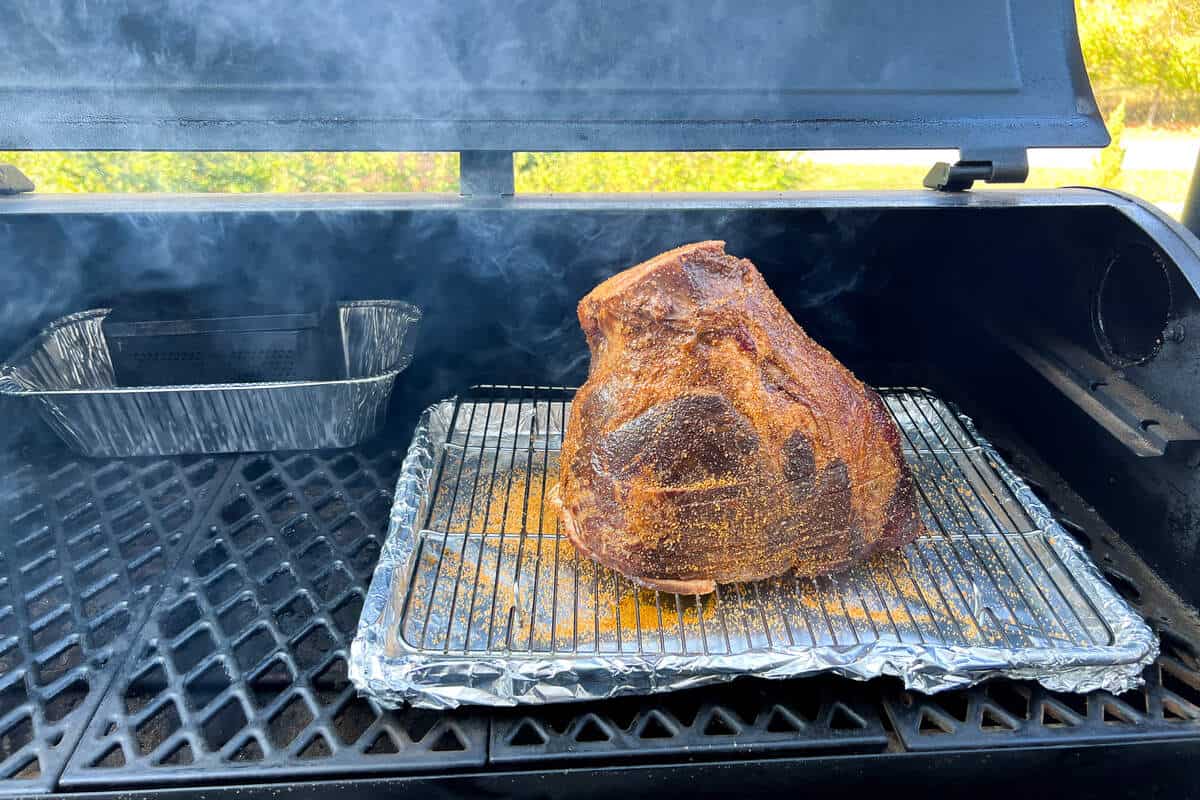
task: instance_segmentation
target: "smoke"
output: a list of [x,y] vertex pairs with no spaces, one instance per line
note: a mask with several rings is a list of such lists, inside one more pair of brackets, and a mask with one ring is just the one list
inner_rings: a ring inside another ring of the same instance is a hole
[[880,214],[867,212],[850,215],[827,210],[823,215],[828,227],[813,233],[807,238],[806,268],[803,279],[805,293],[797,302],[798,308],[807,310],[824,307],[841,295],[858,290],[862,285],[868,266],[861,248],[872,240],[866,234],[878,221]]
[[[0,27],[0,85],[22,93],[17,113],[0,116],[0,147],[114,144],[133,149],[195,144],[252,149],[306,147],[392,149],[446,141],[469,147],[479,130],[515,146],[540,135],[544,122],[569,121],[572,148],[590,145],[594,134],[636,147],[687,119],[714,137],[719,118],[774,120],[808,107],[833,89],[889,76],[890,86],[916,80],[883,52],[834,53],[804,46],[831,34],[887,24],[887,8],[864,20],[824,0],[770,0],[750,14],[737,5],[556,0],[384,2],[380,0],[108,0],[13,0]],[[165,290],[203,299],[206,306],[317,305],[341,299],[401,297],[427,309],[417,359],[402,385],[424,402],[482,380],[575,384],[586,375],[587,351],[574,314],[578,299],[606,276],[673,246],[709,238],[727,239],[730,251],[754,259],[788,306],[818,339],[853,342],[856,323],[843,301],[863,289],[873,263],[859,245],[875,221],[868,212],[621,209],[572,213],[549,210],[277,211],[245,204],[222,211],[0,215],[0,342],[5,352],[56,316]],[[651,135],[643,121],[670,121]],[[926,35],[918,20],[909,20],[913,35]]]
[[752,258],[785,304],[814,337],[841,354],[863,347],[859,316],[846,298],[879,291],[879,213],[858,209],[843,212],[634,208],[600,210],[494,209],[464,207],[458,209],[188,212],[0,215],[0,280],[6,321],[0,334],[6,353],[52,319],[75,311],[130,302],[147,293],[176,292],[205,308],[222,307],[234,313],[247,306],[315,308],[333,301],[395,297],[413,302],[425,309],[416,358],[400,389],[415,407],[464,390],[473,383],[577,384],[587,376],[588,351],[574,311],[579,299],[607,276],[674,246],[710,238],[726,239],[729,253]]
[[[153,149],[178,147],[181,140],[227,149],[414,149],[488,147],[570,149],[592,146],[675,149],[745,147],[748,129],[785,147],[868,145],[883,121],[941,119],[946,112],[942,92],[1012,90],[1021,84],[1010,36],[973,36],[976,30],[1009,31],[1007,3],[990,3],[961,15],[946,14],[944,3],[880,3],[870,11],[831,0],[762,0],[755,3],[544,0],[238,0],[8,0],[0,30],[0,104],[21,110],[0,118],[0,149],[116,148]],[[896,94],[913,100],[898,107]]]
[[80,296],[85,279],[85,266],[96,246],[100,225],[96,222],[68,225],[64,218],[48,217],[0,218],[0,321],[3,325],[0,341],[5,356],[17,341],[45,322],[74,310],[70,305]]

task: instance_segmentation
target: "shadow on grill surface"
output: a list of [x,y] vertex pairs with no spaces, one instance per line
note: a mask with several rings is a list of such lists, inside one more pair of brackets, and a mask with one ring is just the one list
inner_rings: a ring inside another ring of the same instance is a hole
[[223,482],[232,459],[205,457],[182,459],[87,460],[72,454],[46,431],[28,435],[0,456],[0,529],[5,532],[0,544],[0,778],[0,794],[51,790],[81,732],[122,663],[134,635],[216,491]]
[[356,695],[346,676],[347,650],[357,625],[363,595],[381,546],[401,454],[384,446],[344,452],[242,457],[133,648],[130,659],[87,730],[61,782],[68,787],[276,779],[292,776],[483,765],[486,752],[486,720],[469,714],[441,715],[424,711],[386,712]]

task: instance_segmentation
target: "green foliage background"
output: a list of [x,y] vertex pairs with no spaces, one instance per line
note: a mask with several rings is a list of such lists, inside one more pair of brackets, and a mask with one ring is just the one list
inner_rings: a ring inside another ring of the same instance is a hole
[[1101,105],[1114,110],[1121,101],[1127,103],[1130,122],[1135,124],[1200,123],[1200,3],[1195,0],[1076,0],[1080,37],[1090,75]]
[[[1044,169],[1031,174],[1030,186],[1088,184],[1125,188],[1155,202],[1175,202],[1184,196],[1191,164],[1175,170],[1130,172],[1123,169],[1122,133],[1126,123],[1200,124],[1200,0],[1076,0],[1081,41],[1099,101],[1106,108],[1114,142],[1090,170]],[[0,162],[14,163],[33,179],[40,192],[452,192],[457,190],[458,157],[450,153],[292,153],[0,152]],[[519,192],[740,191],[913,188],[920,187],[923,167],[816,164],[791,151],[743,153],[523,153],[516,156],[516,185]]]
[[237,152],[179,153],[155,152],[57,151],[53,152],[0,152],[0,161],[16,164],[36,183],[38,192],[370,192],[393,191],[434,192],[457,190],[458,154],[428,153],[261,153]]

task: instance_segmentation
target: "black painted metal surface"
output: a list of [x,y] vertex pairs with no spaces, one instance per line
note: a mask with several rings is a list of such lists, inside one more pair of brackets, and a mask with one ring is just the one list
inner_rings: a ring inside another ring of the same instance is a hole
[[1200,153],[1198,153],[1197,159],[1185,204],[1182,217],[1182,223],[1194,234],[1200,238]]
[[[219,485],[227,473],[221,502],[211,507],[195,499],[192,518],[169,531],[155,519],[150,491],[173,483],[147,468],[148,487],[138,489],[151,514],[150,528],[170,545],[162,552],[182,556],[188,541],[192,543],[178,570],[167,568],[173,582],[162,592],[153,581],[148,595],[129,590],[127,602],[146,624],[131,618],[124,635],[98,650],[104,666],[78,665],[47,688],[39,687],[34,671],[56,651],[53,642],[70,637],[48,623],[62,619],[56,611],[25,610],[42,596],[41,585],[60,575],[72,597],[92,596],[74,586],[78,580],[94,585],[87,572],[91,550],[79,549],[80,563],[62,558],[72,547],[91,548],[72,510],[91,506],[99,512],[98,531],[119,549],[122,542],[138,542],[141,522],[126,523],[122,486],[142,483],[118,476],[123,465],[142,477],[141,466],[79,461],[64,469],[51,450],[21,453],[26,459],[50,459],[33,471],[5,469],[20,498],[28,491],[43,499],[33,503],[60,519],[51,525],[56,554],[53,568],[41,560],[42,539],[21,527],[24,512],[12,505],[13,515],[0,518],[0,549],[5,555],[2,609],[11,604],[14,612],[0,611],[0,631],[17,619],[16,614],[37,615],[38,623],[17,629],[15,650],[4,650],[0,690],[19,685],[27,697],[0,717],[0,743],[14,745],[3,763],[4,771],[21,771],[31,753],[40,756],[39,776],[27,780],[5,779],[2,790],[8,793],[69,787],[94,791],[125,791],[138,786],[153,794],[172,784],[185,793],[213,792],[213,785],[246,794],[278,792],[283,786],[333,794],[372,789],[436,789],[479,795],[480,790],[586,794],[603,788],[643,786],[666,794],[670,784],[699,795],[696,785],[714,790],[819,778],[845,789],[847,780],[907,774],[914,785],[953,759],[963,784],[980,790],[979,769],[990,781],[1010,771],[1027,781],[1032,774],[1062,775],[1065,763],[1093,772],[1110,764],[1089,758],[1101,740],[1109,762],[1120,758],[1125,768],[1150,766],[1167,751],[1175,755],[1167,767],[1200,748],[1200,671],[1196,659],[1196,631],[1143,563],[1105,528],[1064,500],[1062,484],[1037,474],[1032,484],[1055,511],[1065,510],[1064,524],[1087,545],[1114,583],[1162,632],[1166,653],[1152,673],[1150,694],[1117,698],[1095,695],[1079,700],[1035,693],[1021,684],[970,690],[927,700],[915,696],[909,708],[896,685],[829,682],[827,701],[813,702],[807,684],[740,682],[702,700],[713,708],[692,707],[685,696],[677,709],[668,697],[610,707],[605,704],[551,709],[549,715],[489,712],[482,718],[469,714],[456,724],[460,730],[482,732],[482,738],[470,737],[468,751],[434,751],[428,735],[412,746],[405,730],[421,730],[402,715],[378,720],[366,713],[346,731],[367,727],[349,746],[344,744],[338,728],[338,714],[354,700],[337,669],[324,674],[324,666],[335,666],[348,638],[336,620],[340,608],[344,619],[365,582],[370,557],[346,543],[332,542],[329,563],[362,557],[363,571],[348,568],[345,580],[355,585],[339,592],[328,589],[304,565],[308,547],[322,536],[336,538],[337,521],[320,519],[325,499],[341,492],[348,506],[372,510],[361,519],[374,519],[377,544],[387,503],[355,497],[362,490],[371,498],[389,491],[397,462],[390,451],[373,449],[349,455],[354,463],[340,461],[341,454],[299,454],[270,462],[262,473],[253,456],[239,459],[236,472],[220,467],[208,486]],[[550,282],[560,293],[539,297],[537,307],[568,317],[578,284],[589,283],[616,262],[660,247],[664,238],[714,232],[738,242],[750,256],[772,268],[772,284],[811,329],[820,321],[816,311],[803,304],[803,291],[824,274],[793,263],[810,253],[793,242],[820,242],[831,218],[859,245],[873,243],[862,260],[880,253],[885,267],[891,258],[904,266],[896,274],[920,288],[928,285],[920,257],[906,260],[879,246],[900,228],[962,237],[946,246],[947,252],[962,253],[961,242],[990,240],[995,245],[962,273],[975,279],[981,269],[994,268],[1013,281],[1017,264],[1045,274],[1057,269],[1041,234],[1045,230],[1063,231],[1070,248],[1108,228],[1142,227],[1160,242],[1192,280],[1196,277],[1193,241],[1154,231],[1154,220],[1129,201],[1090,191],[1040,194],[1028,192],[945,199],[931,195],[905,195],[893,201],[867,197],[844,199],[845,207],[827,215],[825,207],[838,204],[832,198],[686,198],[661,201],[597,198],[585,201],[543,198],[512,203],[511,209],[540,213],[467,214],[460,203],[446,203],[446,211],[431,211],[443,201],[390,198],[339,199],[334,203],[344,214],[291,214],[296,211],[331,202],[291,198],[183,199],[10,199],[12,214],[0,208],[12,263],[44,266],[37,294],[48,302],[78,303],[79,295],[57,293],[51,278],[62,274],[87,276],[88,281],[74,291],[126,291],[119,277],[156,264],[162,254],[131,233],[152,209],[210,214],[172,232],[168,240],[187,243],[189,255],[195,250],[196,274],[216,272],[222,281],[237,286],[236,277],[219,272],[241,254],[258,252],[251,244],[268,239],[280,248],[277,261],[303,276],[309,263],[324,273],[339,252],[356,256],[345,272],[351,282],[377,280],[369,286],[383,290],[433,274],[440,276],[429,292],[441,295],[467,285],[474,290],[455,293],[457,305],[442,306],[446,326],[423,362],[427,370],[399,389],[404,403],[424,402],[423,393],[444,394],[444,385],[485,375],[487,367],[507,375],[511,367],[545,371],[548,365],[563,363],[560,352],[528,346],[559,324],[518,329],[478,326],[463,335],[463,325],[484,317],[496,306],[495,297],[516,297],[527,275],[502,272],[483,259],[477,244],[484,234],[502,239],[508,254],[514,241],[539,241],[535,256],[575,253],[580,231],[594,233],[592,240],[606,240],[613,231],[626,231],[628,239],[613,237],[615,249],[594,260],[566,261],[572,269]],[[284,540],[283,521],[273,533],[264,528],[237,544],[243,523],[237,512],[241,492],[252,510],[268,521],[281,496],[306,488],[318,475],[329,481],[330,488],[296,499],[318,531],[294,545]],[[277,679],[261,681],[263,698],[279,688],[279,697],[266,707],[257,706],[254,679],[272,656],[244,668],[238,661],[238,644],[252,641],[254,630],[265,630],[284,670]],[[335,643],[320,663],[307,668],[313,651],[301,645],[309,628],[297,628],[287,606],[302,596],[316,606],[304,626],[320,626]],[[43,709],[77,675],[85,675],[89,686],[79,706],[58,722],[45,722]],[[1157,544],[1188,542],[1182,537],[1130,525],[1120,528],[1144,554]],[[950,392],[949,396],[979,400],[983,390],[1020,394],[1029,390],[1025,385],[981,382],[969,391]],[[1171,371],[1182,386],[1187,380],[1185,352],[1177,362],[1164,362],[1175,343],[1168,343],[1154,365]],[[841,729],[832,712],[841,702],[867,722],[865,729]],[[286,562],[297,584],[275,596],[272,567]],[[442,259],[432,271],[424,260],[412,267],[395,259],[394,253],[437,253]],[[278,727],[281,746],[271,741],[271,719],[295,698],[299,711]],[[386,732],[397,753],[382,757],[367,753],[375,731]],[[1170,783],[1170,773],[1142,771],[1138,790],[1162,789]],[[230,760],[253,737],[262,749],[262,758],[239,763]],[[1125,485],[1114,483],[1102,488],[1113,501],[1138,506]],[[858,247],[831,250],[821,263],[852,263]],[[213,565],[198,558],[219,541],[228,549]],[[1180,577],[1164,572],[1180,590],[1195,575],[1179,560]],[[777,729],[795,721],[775,715],[776,705],[788,710],[803,724],[794,732]],[[246,718],[244,726],[220,712],[234,699]],[[84,735],[62,783],[55,782],[79,734]],[[851,330],[878,358],[882,340]],[[223,600],[224,575],[237,575],[242,585]],[[166,468],[184,477],[200,463],[171,462]],[[189,217],[187,213],[160,214],[152,228]],[[938,713],[923,733],[917,713],[928,708]],[[1155,394],[1170,407],[1185,407],[1182,387],[1179,397]],[[136,555],[115,573],[127,576],[142,563]],[[1035,439],[1043,452],[1058,446],[1058,439],[1051,436]],[[894,213],[897,226],[873,228],[865,220],[880,218],[886,223]],[[327,782],[328,775],[372,776],[359,781]],[[1093,470],[1097,461],[1113,463],[1095,450],[1084,450]],[[986,419],[976,415],[984,431],[999,444],[1001,439]],[[1066,419],[1047,406],[1041,412],[1056,426]],[[751,761],[740,760],[742,744],[760,754]],[[403,446],[412,423],[405,421],[403,433],[389,441]],[[949,718],[948,732],[936,733],[927,729]],[[277,472],[286,489],[280,496],[270,477]],[[877,732],[888,732],[888,750],[881,752]],[[58,214],[62,211],[107,212],[122,208],[129,214],[86,213]],[[518,232],[508,223],[523,216],[527,225]],[[97,621],[78,623],[83,639]],[[23,545],[27,552],[20,563],[9,558]],[[90,766],[95,761],[115,763],[118,752],[125,765]],[[254,611],[249,617],[221,616],[221,612]],[[896,292],[894,306],[903,307],[910,297]],[[577,224],[583,217],[606,222],[589,227]],[[93,242],[77,251],[65,246],[66,242]],[[105,266],[96,254],[110,253],[114,266]],[[32,639],[43,629],[49,638],[40,646]],[[203,229],[219,233],[209,239],[194,234]],[[426,717],[420,724],[443,725],[439,718]],[[209,746],[230,735],[218,753]],[[734,737],[720,731],[725,725],[740,731]],[[948,751],[969,751],[970,757],[947,755]],[[937,332],[944,335],[944,320],[937,316]],[[183,531],[177,544],[169,541],[175,530]],[[393,417],[415,416],[415,407]],[[309,455],[318,466],[305,472]],[[225,674],[209,669],[217,664],[227,667]],[[906,348],[914,340],[894,336]],[[1021,459],[1005,456],[1019,469]],[[641,776],[635,779],[617,777],[619,773]],[[593,720],[602,733],[587,729]],[[447,218],[424,226],[439,214]],[[52,592],[48,602],[61,608]],[[221,509],[233,505],[226,520]],[[387,213],[367,214],[368,207]],[[302,750],[315,758],[300,758]],[[902,765],[921,764],[920,770]]]
[[232,5],[211,0],[81,3],[71,0],[24,0],[6,3],[0,34],[0,106],[16,111],[0,117],[0,149],[401,150],[634,150],[948,147],[973,149],[1104,145],[1108,140],[1081,61],[1071,0],[986,0],[950,5],[939,0],[893,4],[775,0],[735,6],[625,0],[520,3],[354,0],[256,0]]
[[355,451],[242,457],[134,645],[118,680],[95,715],[62,779],[64,787],[298,779],[306,776],[482,766],[486,757],[486,718],[470,714],[440,715],[418,710],[388,713],[357,697],[346,676],[347,649],[357,624],[362,598],[381,545],[402,453],[380,445]]
[[[933,785],[940,798],[1001,799],[1059,795],[1066,786],[1072,800],[1161,797],[1183,800],[1197,796],[1194,771],[1189,768],[1200,753],[1198,742],[1157,742],[1148,740],[1137,744],[1000,750],[985,754],[973,750],[865,755],[766,757],[706,762],[681,760],[667,764],[598,764],[572,769],[547,769],[536,766],[455,773],[312,781],[296,787],[262,783],[221,790],[214,787],[110,791],[59,796],[97,800],[131,800],[135,798],[172,798],[176,800],[224,797],[254,800],[292,796],[311,798],[382,797],[459,798],[502,797],[568,798],[658,797],[665,798],[795,797],[799,794],[829,793],[848,797],[927,798]],[[1137,781],[1131,778],[1132,765],[1138,766]]]
[[216,491],[226,478],[231,459],[85,460],[71,454],[48,433],[24,438],[0,457],[0,690],[0,794],[51,790],[83,730],[117,672],[142,621]]
[[499,715],[493,720],[489,757],[492,764],[547,763],[580,763],[613,757],[624,760],[661,759],[674,756],[703,757],[795,752],[882,752],[888,743],[873,689],[844,681],[819,679],[771,684],[760,681],[743,681],[734,685],[705,688],[646,698],[622,698],[609,701],[553,706]]

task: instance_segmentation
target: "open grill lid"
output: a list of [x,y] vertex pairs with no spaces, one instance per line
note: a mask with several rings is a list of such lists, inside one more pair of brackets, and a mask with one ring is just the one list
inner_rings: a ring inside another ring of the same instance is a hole
[[1017,151],[1036,146],[1099,146],[1108,142],[1079,53],[1072,0],[901,0],[758,0],[751,2],[672,0],[526,0],[519,2],[420,0],[116,0],[11,0],[0,19],[0,149],[337,150],[596,150],[958,148],[968,152]]

